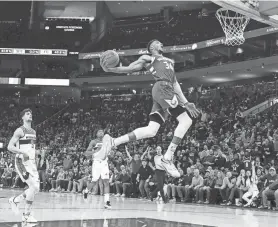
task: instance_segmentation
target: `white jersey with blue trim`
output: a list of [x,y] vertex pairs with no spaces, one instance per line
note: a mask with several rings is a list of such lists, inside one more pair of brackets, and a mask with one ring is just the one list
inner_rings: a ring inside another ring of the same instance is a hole
[[31,172],[37,171],[36,162],[36,144],[35,146],[36,140],[36,131],[33,129],[32,128],[28,129],[23,126],[22,126],[19,128],[23,130],[24,136],[20,138],[16,145],[16,147],[20,149],[28,152],[28,158],[24,158],[22,154],[17,154],[16,157],[22,159],[22,163],[31,174],[33,173]]

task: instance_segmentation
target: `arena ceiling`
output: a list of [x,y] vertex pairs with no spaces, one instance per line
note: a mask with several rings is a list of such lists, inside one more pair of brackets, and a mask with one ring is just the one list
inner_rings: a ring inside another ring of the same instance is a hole
[[[212,5],[212,3],[208,1],[150,1],[142,0],[140,1],[105,1],[111,13],[115,18],[119,18],[136,16],[160,13],[161,9],[165,7],[173,7],[174,11],[182,10],[186,10],[201,9],[209,4]],[[66,18],[70,18],[87,17],[96,18],[96,1],[88,1],[84,2],[72,1],[46,1],[44,2],[40,2],[40,14],[47,18],[55,17]]]
[[209,4],[211,4],[211,2],[207,1],[146,1],[140,0],[142,1],[106,1],[106,3],[111,13],[115,18],[119,18],[136,16],[160,13],[161,9],[165,7],[173,7],[174,11],[183,10],[188,10],[201,9]]

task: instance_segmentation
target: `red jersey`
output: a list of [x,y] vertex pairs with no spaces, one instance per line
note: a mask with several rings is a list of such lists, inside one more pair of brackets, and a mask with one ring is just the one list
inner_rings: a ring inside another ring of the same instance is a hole
[[172,83],[176,82],[176,78],[174,68],[174,61],[168,58],[161,56],[152,56],[152,62],[145,68],[150,71],[153,76],[155,81],[164,81]]

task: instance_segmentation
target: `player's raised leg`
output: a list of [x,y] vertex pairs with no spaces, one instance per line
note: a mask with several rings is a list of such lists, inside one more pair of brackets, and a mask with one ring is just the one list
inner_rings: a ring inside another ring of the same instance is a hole
[[161,161],[162,164],[165,169],[171,176],[178,177],[180,176],[180,174],[174,165],[173,161],[173,157],[176,150],[176,149],[180,143],[186,133],[192,124],[192,120],[188,115],[184,108],[180,106],[176,107],[178,108],[173,108],[168,111],[172,114],[170,115],[176,116],[177,119],[179,123],[175,130],[173,138],[165,154],[164,153],[164,157]]
[[156,114],[152,114],[150,117],[150,121],[148,125],[149,126],[138,128],[131,132],[115,139],[114,139],[108,135],[105,135],[103,140],[103,144],[102,148],[100,152],[104,154],[110,151],[114,146],[116,147],[120,145],[125,143],[143,139],[148,138],[154,137],[157,133],[160,127],[160,126],[163,122],[163,120],[161,120],[160,116]]
[[160,117],[158,116],[153,116],[149,119],[151,119],[148,125],[148,126],[135,129],[134,131],[118,138],[114,139],[114,146],[118,146],[125,143],[143,139],[150,138],[154,137],[157,133],[159,129],[162,122],[160,122],[160,120],[155,119]]

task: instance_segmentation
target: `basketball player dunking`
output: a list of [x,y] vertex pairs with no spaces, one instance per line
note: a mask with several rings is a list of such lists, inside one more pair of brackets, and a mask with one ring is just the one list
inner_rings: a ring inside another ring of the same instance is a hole
[[[118,138],[114,139],[107,135],[104,137],[102,149],[107,150],[111,149],[111,147],[132,141],[153,137],[156,135],[160,127],[165,121],[170,114],[176,118],[179,122],[174,134],[172,141],[167,150],[161,162],[164,169],[173,177],[180,177],[180,173],[176,168],[173,162],[173,156],[176,149],[179,144],[190,127],[192,123],[191,117],[197,117],[199,113],[194,104],[187,101],[176,78],[174,70],[174,61],[163,56],[163,44],[157,40],[151,40],[148,45],[148,51],[153,55],[143,55],[136,61],[125,67],[108,68],[105,62],[105,58],[102,58],[101,65],[104,71],[116,73],[129,73],[142,70],[144,67],[151,72],[156,82],[155,83],[152,90],[153,106],[150,115],[150,121],[148,126],[136,129],[132,132]],[[192,116],[190,117],[187,112]]]
[[19,203],[25,200],[26,201],[25,210],[23,214],[22,221],[29,223],[37,223],[36,219],[31,215],[31,207],[33,203],[35,194],[39,192],[40,183],[35,158],[36,154],[35,145],[36,138],[36,134],[35,130],[31,128],[32,116],[32,111],[29,109],[24,109],[20,114],[20,116],[23,121],[23,125],[15,131],[13,136],[10,141],[8,146],[8,150],[16,154],[15,163],[15,167],[22,181],[26,183],[30,187],[18,196],[10,198],[9,201],[14,212],[18,213],[18,207]]
[[103,144],[103,140],[104,132],[103,130],[98,130],[97,135],[97,139],[92,140],[89,145],[87,149],[85,154],[86,156],[90,156],[93,158],[92,173],[92,180],[93,188],[96,184],[97,182],[100,178],[103,180],[104,186],[104,199],[105,203],[104,207],[108,209],[112,207],[111,206],[109,196],[110,191],[109,178],[108,154],[108,152],[103,153],[99,153]]

